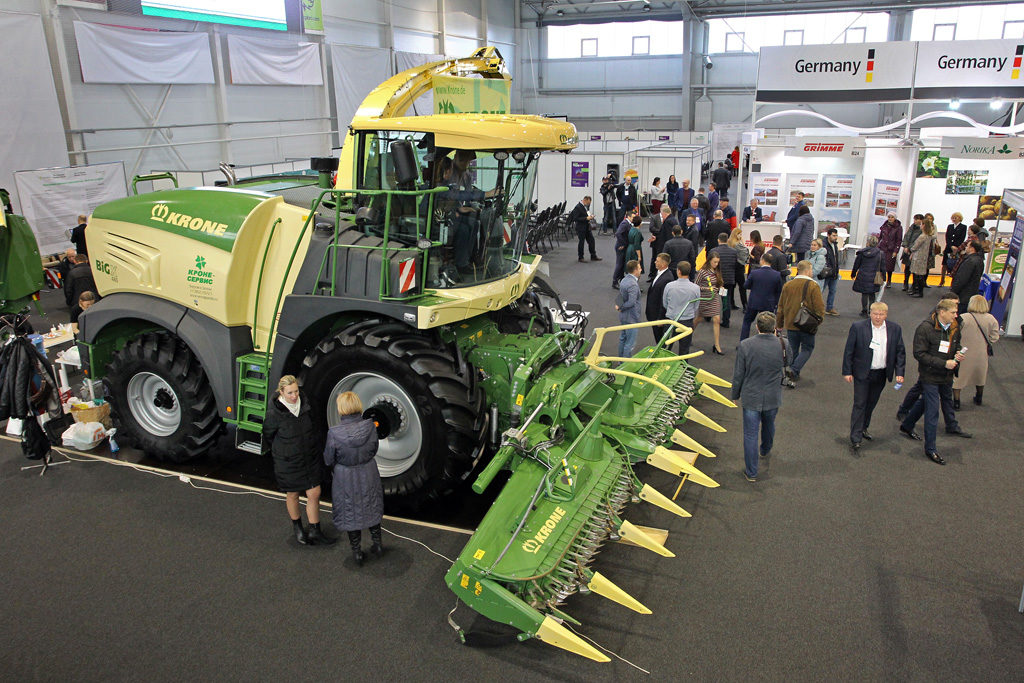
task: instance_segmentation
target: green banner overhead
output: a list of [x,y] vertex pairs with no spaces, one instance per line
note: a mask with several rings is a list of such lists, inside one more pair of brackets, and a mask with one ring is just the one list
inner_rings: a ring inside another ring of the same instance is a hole
[[309,33],[324,33],[324,26],[321,0],[302,0],[303,22],[304,32]]

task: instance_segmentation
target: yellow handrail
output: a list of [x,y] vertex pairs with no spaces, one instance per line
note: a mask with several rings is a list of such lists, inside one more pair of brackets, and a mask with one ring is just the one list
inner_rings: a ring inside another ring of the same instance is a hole
[[607,374],[629,377],[651,384],[669,395],[673,399],[677,398],[675,393],[665,385],[653,379],[637,373],[612,368],[600,367],[598,363],[604,361],[613,361],[624,362],[641,361],[645,363],[656,363],[675,362],[689,359],[703,355],[704,351],[697,351],[689,354],[643,359],[601,356],[600,351],[604,335],[613,332],[657,326],[674,326],[680,333],[668,339],[664,343],[668,346],[692,333],[693,329],[677,321],[661,320],[643,322],[598,328],[594,330],[596,337],[594,342],[584,359],[585,365],[594,370]]

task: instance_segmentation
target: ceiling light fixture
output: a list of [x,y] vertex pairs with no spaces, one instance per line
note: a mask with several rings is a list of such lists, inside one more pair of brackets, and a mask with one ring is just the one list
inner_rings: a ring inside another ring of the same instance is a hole
[[1001,99],[998,98],[991,101],[989,105],[991,109],[995,110],[999,109],[1004,105]]
[[960,108],[961,104],[960,100],[957,98],[952,98],[949,103],[949,109],[953,110],[957,110]]

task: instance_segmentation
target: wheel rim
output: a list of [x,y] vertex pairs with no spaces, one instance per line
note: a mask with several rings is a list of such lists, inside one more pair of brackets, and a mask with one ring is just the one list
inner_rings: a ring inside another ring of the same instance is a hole
[[418,459],[422,445],[423,435],[422,425],[415,401],[401,386],[388,377],[370,372],[362,372],[348,375],[340,380],[335,386],[329,397],[327,404],[328,425],[332,427],[340,422],[336,407],[336,399],[342,392],[351,391],[359,397],[365,410],[379,405],[386,406],[389,414],[397,414],[399,418],[397,425],[391,425],[391,433],[380,441],[376,458],[381,477],[394,477],[408,470]]
[[140,372],[132,377],[128,384],[127,395],[129,408],[133,417],[142,428],[156,436],[169,436],[179,429],[181,419],[180,403],[175,392],[165,380],[156,374],[148,372]]

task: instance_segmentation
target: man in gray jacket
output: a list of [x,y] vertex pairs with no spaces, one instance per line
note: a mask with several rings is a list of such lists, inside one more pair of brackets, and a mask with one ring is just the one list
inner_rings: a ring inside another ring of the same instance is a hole
[[[732,400],[740,399],[742,406],[744,438],[745,478],[751,482],[756,482],[758,473],[758,455],[767,460],[772,450],[775,430],[775,420],[782,398],[781,388],[788,351],[785,340],[775,335],[776,317],[771,312],[763,311],[755,319],[757,334],[742,341],[738,347],[732,383]],[[758,448],[758,432],[761,436],[760,448]]]
[[[638,278],[641,271],[639,262],[635,259],[628,261],[625,265],[626,274],[620,282],[619,300],[615,307],[619,314],[619,322],[624,325],[641,322],[640,290]],[[618,352],[620,357],[628,357],[632,355],[638,332],[637,328],[621,331]]]

